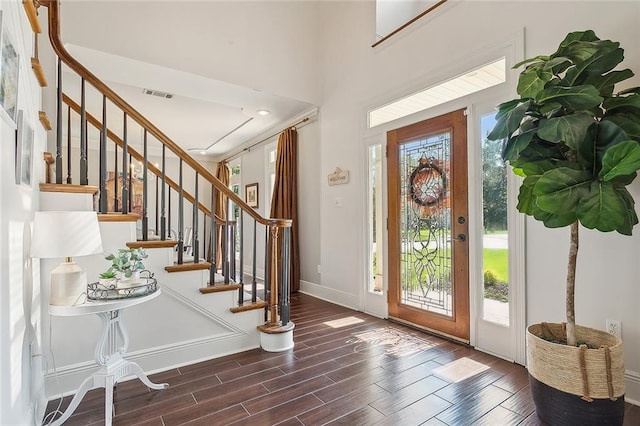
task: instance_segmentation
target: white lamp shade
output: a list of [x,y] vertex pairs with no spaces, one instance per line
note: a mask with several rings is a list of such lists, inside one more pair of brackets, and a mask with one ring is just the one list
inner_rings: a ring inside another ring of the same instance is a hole
[[83,256],[102,253],[103,249],[99,225],[96,212],[90,211],[44,211],[35,213],[33,232],[31,244],[31,256],[37,258],[58,258]]

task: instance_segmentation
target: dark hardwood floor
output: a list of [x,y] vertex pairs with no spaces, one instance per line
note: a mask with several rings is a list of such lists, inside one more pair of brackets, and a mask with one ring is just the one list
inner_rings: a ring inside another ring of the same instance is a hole
[[[296,325],[294,349],[283,353],[268,353],[257,349],[151,375],[153,382],[169,382],[171,388],[152,392],[137,380],[120,383],[114,393],[115,409],[114,425],[137,425],[154,426],[187,424],[192,425],[310,425],[333,424],[358,425],[542,425],[535,413],[524,368],[464,346],[399,325],[300,294],[292,297],[292,318]],[[88,394],[66,425],[98,425],[104,423],[104,390],[94,390]],[[435,369],[464,356],[490,367],[481,373],[452,384],[432,374]],[[640,425],[640,407],[627,405],[625,425]],[[58,400],[49,402],[48,412],[54,410],[58,404]],[[69,396],[61,401],[61,410],[65,409],[70,400]]]

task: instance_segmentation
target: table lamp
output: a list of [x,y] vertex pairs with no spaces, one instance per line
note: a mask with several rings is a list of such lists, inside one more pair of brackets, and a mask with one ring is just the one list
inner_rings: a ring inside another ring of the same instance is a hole
[[66,258],[63,262],[51,272],[50,277],[51,288],[50,305],[72,305],[77,302],[81,294],[86,291],[87,285],[86,272],[70,258],[103,253],[101,236],[96,212],[90,211],[44,211],[35,213],[31,250],[31,256],[37,258]]

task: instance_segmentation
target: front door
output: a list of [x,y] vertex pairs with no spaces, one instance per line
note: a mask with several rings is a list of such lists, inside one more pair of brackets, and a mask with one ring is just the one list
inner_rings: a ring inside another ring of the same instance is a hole
[[388,160],[389,264],[389,316],[466,342],[470,341],[468,249],[467,132],[465,110],[459,110],[451,113],[388,132],[387,137]]

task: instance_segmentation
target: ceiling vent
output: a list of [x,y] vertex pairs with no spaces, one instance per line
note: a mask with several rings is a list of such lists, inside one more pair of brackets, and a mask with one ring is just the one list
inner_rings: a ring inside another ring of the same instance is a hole
[[143,89],[143,94],[155,96],[163,98],[169,99],[173,98],[174,95],[170,93],[160,91],[151,89]]

